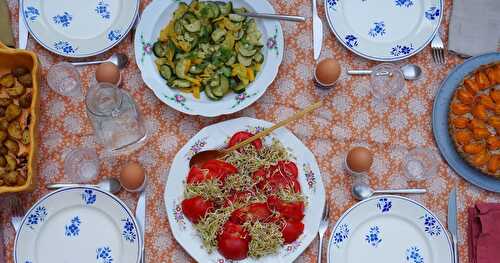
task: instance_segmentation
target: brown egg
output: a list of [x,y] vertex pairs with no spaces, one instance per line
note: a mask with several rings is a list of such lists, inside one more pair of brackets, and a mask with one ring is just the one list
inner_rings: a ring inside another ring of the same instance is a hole
[[120,176],[120,181],[123,187],[129,190],[135,190],[139,189],[143,185],[145,178],[145,171],[144,169],[139,163],[135,162],[128,162],[122,170]]
[[369,170],[373,162],[373,155],[369,149],[362,147],[355,147],[351,149],[347,155],[346,160],[346,164],[350,170],[351,170],[358,173],[365,172]]
[[341,68],[339,63],[336,60],[332,59],[325,59],[321,61],[316,65],[315,74],[316,80],[321,84],[325,85],[326,86],[330,86],[334,84],[340,76],[341,72]]
[[120,72],[118,68],[115,64],[108,62],[99,65],[96,71],[95,75],[97,82],[102,83],[102,82],[111,83],[117,85],[120,80]]

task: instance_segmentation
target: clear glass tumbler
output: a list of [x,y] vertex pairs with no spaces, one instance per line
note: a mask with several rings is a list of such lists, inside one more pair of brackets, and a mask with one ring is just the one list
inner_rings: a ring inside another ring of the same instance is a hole
[[383,63],[374,67],[371,74],[370,85],[373,96],[378,99],[381,100],[385,99],[396,94],[403,88],[404,84],[404,77],[402,71],[396,65],[388,63]]
[[127,153],[135,150],[144,143],[147,136],[145,127],[139,110],[133,99],[128,93],[112,84],[108,83],[98,83],[90,88],[85,99],[87,110],[87,114],[91,121],[97,141],[103,146],[106,153],[112,155]]
[[409,180],[414,181],[421,181],[433,176],[437,173],[437,158],[433,152],[430,149],[418,147],[409,151],[404,160],[403,165],[405,175]]
[[79,73],[75,67],[71,64],[67,62],[62,62],[52,66],[49,70],[47,74],[47,79],[48,85],[52,90],[61,95],[65,96],[76,97],[74,98],[82,97],[82,85]]
[[71,182],[80,183],[88,183],[95,179],[99,173],[99,158],[95,150],[90,148],[79,148],[71,151],[67,154],[64,160],[64,171],[65,175]]

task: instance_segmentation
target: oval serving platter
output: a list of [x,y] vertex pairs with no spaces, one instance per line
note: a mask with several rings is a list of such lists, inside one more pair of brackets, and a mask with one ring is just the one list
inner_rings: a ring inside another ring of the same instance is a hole
[[464,179],[477,186],[484,189],[495,192],[500,193],[500,180],[485,174],[469,165],[457,152],[452,139],[449,133],[449,126],[448,115],[450,103],[455,91],[466,76],[473,72],[481,66],[500,61],[500,52],[494,52],[470,58],[450,72],[445,80],[443,81],[434,101],[432,116],[432,125],[435,141],[443,157],[451,168]]
[[[203,129],[187,142],[176,155],[172,163],[165,188],[164,198],[170,227],[174,236],[181,246],[197,261],[209,263],[234,262],[225,259],[216,251],[209,254],[203,246],[202,241],[193,225],[183,214],[180,203],[183,198],[183,192],[177,189],[184,189],[186,179],[189,169],[189,159],[196,153],[203,150],[218,148],[225,144],[234,133],[245,130],[254,133],[271,126],[270,122],[244,117],[211,125]],[[250,262],[288,263],[294,261],[310,244],[316,238],[325,202],[325,192],[318,165],[314,156],[304,144],[288,130],[281,127],[263,139],[263,143],[270,144],[274,138],[278,140],[288,149],[299,169],[299,181],[304,195],[307,201],[303,222],[305,226],[303,234],[294,242],[284,246],[276,253],[257,259],[247,258],[239,262],[245,263]]]
[[[219,101],[212,101],[202,92],[200,99],[195,99],[192,94],[183,93],[176,89],[170,88],[158,72],[155,62],[156,58],[153,53],[152,46],[158,39],[161,31],[169,22],[180,1],[168,0],[154,0],[147,6],[142,14],[136,31],[134,43],[136,62],[141,72],[142,78],[146,84],[162,102],[179,111],[191,115],[199,115],[207,117],[214,117],[239,111],[249,106],[261,97],[277,76],[279,67],[283,59],[284,45],[283,31],[279,22],[274,20],[256,19],[257,25],[262,33],[262,39],[264,59],[264,63],[254,82],[247,87],[246,91],[240,94],[230,93]],[[234,7],[244,7],[255,12],[268,13],[275,13],[273,6],[266,0],[255,1],[251,0],[232,0]],[[191,1],[182,1],[189,4]]]
[[337,222],[332,232],[328,247],[328,262],[356,263],[361,262],[408,263],[435,263],[452,262],[452,243],[444,226],[434,214],[422,205],[415,201],[404,197],[388,195],[375,196],[358,203],[343,214]]
[[142,248],[142,238],[138,232],[138,226],[132,213],[123,202],[113,195],[97,188],[87,187],[75,187],[63,189],[50,193],[43,197],[27,212],[17,233],[14,248],[14,263],[39,262],[64,263],[70,262],[75,263],[87,263],[91,262],[104,263],[120,262],[125,263],[140,263]]
[[56,0],[22,0],[22,8],[26,24],[31,34],[37,42],[50,51],[62,56],[78,58],[94,56],[102,53],[110,49],[122,41],[132,28],[135,22],[139,12],[139,0],[94,0],[78,1]]
[[442,17],[444,5],[442,0],[329,0],[325,0],[326,16],[331,29],[339,41],[347,48],[356,54],[365,58],[378,61],[395,61],[407,58],[421,51],[432,39],[438,30]]

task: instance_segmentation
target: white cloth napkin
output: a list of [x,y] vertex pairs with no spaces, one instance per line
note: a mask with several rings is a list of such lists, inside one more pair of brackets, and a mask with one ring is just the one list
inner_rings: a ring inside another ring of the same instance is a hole
[[464,56],[473,56],[489,52],[500,51],[500,0],[453,0],[452,10],[449,29],[449,50]]

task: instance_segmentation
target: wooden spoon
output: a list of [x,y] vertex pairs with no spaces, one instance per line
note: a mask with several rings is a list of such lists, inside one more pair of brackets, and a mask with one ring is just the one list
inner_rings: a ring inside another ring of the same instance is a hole
[[190,160],[189,165],[191,167],[195,166],[200,167],[207,161],[215,159],[219,159],[223,157],[229,153],[233,151],[243,147],[258,139],[262,138],[268,135],[277,129],[287,125],[290,123],[303,117],[307,114],[322,106],[322,102],[317,102],[296,113],[288,119],[281,121],[273,126],[264,130],[245,140],[229,148],[225,149],[208,150],[199,152],[192,156]]

